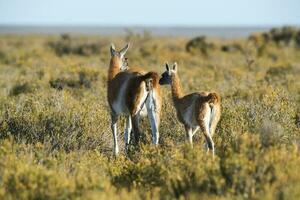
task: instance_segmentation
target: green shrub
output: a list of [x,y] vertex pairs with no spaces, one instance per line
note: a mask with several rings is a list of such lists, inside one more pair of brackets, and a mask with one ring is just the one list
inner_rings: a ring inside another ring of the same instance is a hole
[[66,34],[62,34],[60,40],[54,42],[50,42],[48,43],[50,47],[54,50],[57,55],[60,56],[71,54],[81,55],[83,56],[87,56],[95,54],[99,54],[101,48],[101,44],[95,43],[81,43],[73,39],[71,39],[70,35]]
[[28,84],[30,83],[24,83],[22,84],[18,84],[14,85],[10,91],[10,95],[13,96],[14,96],[24,93],[29,93],[33,91],[32,87]]
[[207,42],[205,36],[200,36],[202,37],[197,37],[189,41],[186,45],[186,51],[191,53],[194,52],[199,52],[203,54],[203,55],[207,55],[208,54],[208,50],[210,50],[214,48],[214,44],[210,43]]

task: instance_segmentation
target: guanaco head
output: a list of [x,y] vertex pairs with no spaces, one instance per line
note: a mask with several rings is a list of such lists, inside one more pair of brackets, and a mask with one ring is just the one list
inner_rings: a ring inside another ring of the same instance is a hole
[[120,66],[120,70],[126,70],[128,66],[128,61],[126,57],[125,59],[125,55],[129,47],[129,44],[125,44],[127,45],[119,51],[116,50],[114,44],[111,44],[110,50],[111,54],[111,60],[114,60],[112,61],[117,62],[116,64]]
[[177,72],[177,64],[176,61],[173,65],[173,67],[171,70],[167,62],[165,65],[166,69],[166,70],[164,73],[163,72],[159,81],[159,84],[162,85],[171,84],[172,80],[172,74],[176,74]]

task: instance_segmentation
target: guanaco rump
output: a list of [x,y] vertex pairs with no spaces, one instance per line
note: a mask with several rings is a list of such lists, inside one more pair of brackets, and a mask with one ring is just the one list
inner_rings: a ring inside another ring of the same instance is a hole
[[154,72],[150,72],[146,73],[139,69],[128,69],[125,54],[129,47],[128,43],[124,48],[119,51],[115,50],[114,45],[111,45],[110,50],[111,54],[110,65],[108,71],[108,83],[107,94],[111,117],[111,126],[114,142],[114,154],[118,156],[119,150],[117,136],[117,122],[120,115],[123,114],[126,116],[125,133],[125,149],[127,149],[130,142],[130,135],[132,128],[133,130],[135,141],[138,145],[140,137],[139,120],[140,116],[148,116],[150,122],[152,134],[152,143],[157,145],[159,140],[159,129],[161,105],[161,100],[159,80],[159,75]]
[[212,137],[214,134],[215,130],[220,118],[221,112],[221,101],[220,97],[217,93],[199,92],[184,95],[182,89],[180,80],[177,71],[178,67],[176,61],[171,70],[166,62],[166,70],[161,76],[159,83],[161,85],[170,84],[172,93],[173,102],[176,109],[178,120],[185,126],[186,136],[192,147],[193,145],[193,135],[198,131],[199,127],[204,134],[206,141],[206,146],[207,150],[211,150],[214,157],[214,143]]

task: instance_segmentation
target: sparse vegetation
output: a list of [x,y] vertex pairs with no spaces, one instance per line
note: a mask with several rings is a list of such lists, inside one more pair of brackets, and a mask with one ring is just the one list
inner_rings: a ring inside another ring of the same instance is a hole
[[208,50],[210,50],[214,49],[215,45],[212,43],[207,42],[207,40],[205,36],[200,36],[202,37],[197,37],[189,41],[186,45],[186,51],[191,53],[195,53],[199,52],[203,54],[203,55],[207,55],[208,54]]
[[[81,54],[74,50],[60,50],[66,48],[49,47],[49,42],[57,41],[54,46],[63,41],[55,36],[0,36],[0,181],[0,199],[191,199],[300,199],[300,175],[298,171],[300,164],[299,146],[300,142],[299,118],[300,114],[300,51],[295,45],[278,45],[272,42],[265,45],[263,50],[249,39],[221,40],[207,38],[200,41],[200,45],[215,47],[206,49],[203,56],[202,47],[192,47],[200,50],[185,51],[190,41],[184,38],[163,38],[151,36],[137,37],[131,35],[130,42],[134,45],[128,50],[129,66],[140,66],[147,70],[154,70],[160,73],[164,72],[164,61],[178,61],[184,90],[188,92],[206,90],[218,91],[222,97],[222,116],[214,137],[216,152],[214,161],[203,149],[204,138],[200,133],[195,136],[193,150],[185,142],[184,129],[175,117],[175,111],[171,102],[169,88],[163,88],[163,101],[160,144],[157,148],[150,145],[150,129],[147,120],[142,120],[143,139],[140,147],[131,147],[128,157],[122,155],[115,160],[112,151],[112,139],[106,94],[106,83],[110,41],[114,41],[117,47],[122,47],[129,37],[95,37],[73,36],[66,40],[71,40],[71,44],[84,44],[88,40],[99,50]],[[119,126],[119,136],[123,152],[123,126]]]
[[52,41],[48,43],[49,45],[55,52],[58,56],[62,56],[68,54],[72,54],[86,56],[94,54],[98,54],[102,45],[99,43],[92,43],[87,41],[83,41],[73,40],[69,34],[62,34],[60,39],[56,41]]
[[300,30],[296,28],[285,26],[287,27],[278,28],[274,28],[267,32],[260,34],[254,34],[249,37],[249,40],[251,40],[256,43],[274,43],[281,46],[291,46],[300,47]]

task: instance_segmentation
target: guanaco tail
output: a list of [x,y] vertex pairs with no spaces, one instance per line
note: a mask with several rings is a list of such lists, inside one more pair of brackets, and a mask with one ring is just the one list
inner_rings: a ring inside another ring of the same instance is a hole
[[212,92],[200,92],[184,95],[182,89],[180,80],[177,71],[178,67],[176,61],[171,70],[166,62],[166,71],[162,75],[159,81],[160,85],[170,84],[172,93],[173,102],[176,109],[178,120],[185,126],[186,136],[192,147],[193,144],[193,136],[197,131],[200,128],[204,135],[206,140],[206,146],[207,150],[211,150],[214,156],[214,143],[212,137],[214,134],[217,125],[220,119],[221,113],[221,100],[220,96],[216,93]]
[[130,133],[133,128],[134,138],[136,143],[139,143],[140,135],[139,120],[140,116],[148,116],[150,122],[152,134],[152,140],[153,144],[157,145],[159,140],[159,129],[161,105],[161,98],[159,80],[159,75],[154,72],[149,72],[147,73],[140,69],[128,69],[128,64],[124,56],[129,47],[127,44],[121,51],[116,51],[113,44],[110,49],[111,55],[110,65],[108,71],[108,83],[107,94],[111,117],[111,126],[114,142],[114,154],[118,156],[119,150],[117,135],[117,122],[120,115],[123,114],[126,116],[125,133],[125,144],[127,149],[130,142]]

